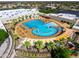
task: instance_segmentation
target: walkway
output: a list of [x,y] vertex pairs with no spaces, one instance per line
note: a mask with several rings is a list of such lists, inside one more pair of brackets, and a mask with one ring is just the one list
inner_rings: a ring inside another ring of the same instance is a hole
[[8,37],[9,41],[8,44],[9,42],[8,50],[7,48],[5,52],[2,56],[2,58],[4,58],[8,57],[13,48],[13,44],[11,36],[9,34],[9,39]]

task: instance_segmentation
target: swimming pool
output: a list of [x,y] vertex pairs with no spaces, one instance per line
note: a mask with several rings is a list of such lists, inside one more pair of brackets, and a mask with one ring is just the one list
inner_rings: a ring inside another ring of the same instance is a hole
[[35,19],[36,20],[27,21],[29,22],[24,22],[23,25],[26,26],[31,29],[34,28],[32,31],[32,34],[39,36],[45,37],[55,35],[57,33],[62,30],[59,26],[57,29],[58,24],[57,24],[53,22],[45,23],[41,20]]

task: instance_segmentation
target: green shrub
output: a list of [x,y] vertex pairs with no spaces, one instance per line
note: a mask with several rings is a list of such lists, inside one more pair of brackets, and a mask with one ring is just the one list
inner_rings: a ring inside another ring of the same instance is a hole
[[51,57],[54,58],[69,58],[71,53],[70,52],[67,48],[64,48],[58,47],[56,48],[51,50]]
[[8,34],[5,30],[1,29],[0,30],[0,44],[2,44],[9,35]]
[[58,11],[58,9],[54,9],[46,8],[42,8],[44,9],[40,9],[39,12],[45,13],[49,14],[47,13],[57,13]]

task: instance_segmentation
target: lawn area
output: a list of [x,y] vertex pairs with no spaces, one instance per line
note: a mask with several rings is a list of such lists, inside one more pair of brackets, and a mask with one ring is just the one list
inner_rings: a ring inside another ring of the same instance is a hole
[[47,8],[43,8],[39,10],[39,12],[46,13],[46,14],[51,13],[56,13],[60,10],[56,9]]
[[0,46],[2,44],[9,35],[8,34],[5,30],[1,29],[0,30]]

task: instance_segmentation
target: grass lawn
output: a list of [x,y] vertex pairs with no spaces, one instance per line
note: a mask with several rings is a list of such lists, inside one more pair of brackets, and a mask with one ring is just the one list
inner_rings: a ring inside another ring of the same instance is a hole
[[9,35],[8,34],[5,30],[1,29],[0,30],[0,46],[2,44]]

